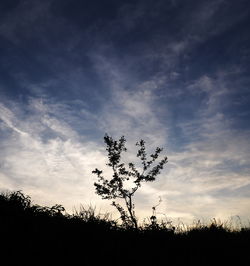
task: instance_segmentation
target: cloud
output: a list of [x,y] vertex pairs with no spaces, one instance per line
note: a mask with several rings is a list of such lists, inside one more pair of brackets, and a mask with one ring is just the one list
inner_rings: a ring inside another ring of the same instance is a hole
[[[105,170],[107,176],[111,173],[105,166],[106,157],[104,147],[100,146],[100,140],[93,139],[79,134],[77,126],[71,124],[79,119],[89,127],[89,119],[93,119],[95,127],[91,124],[93,132],[101,132],[110,131],[118,137],[124,134],[131,135],[131,152],[135,151],[134,142],[138,140],[145,131],[149,133],[144,135],[154,143],[159,143],[159,139],[151,133],[150,129],[156,125],[160,126],[152,110],[150,92],[142,86],[142,91],[137,93],[115,90],[109,104],[104,104],[102,114],[93,114],[86,109],[82,109],[79,116],[65,103],[57,103],[45,98],[39,99],[30,97],[28,104],[24,106],[10,101],[1,105],[1,132],[10,134],[3,134],[1,140],[1,161],[2,189],[21,189],[32,196],[34,200],[42,204],[49,204],[62,203],[69,211],[75,203],[92,201],[99,206],[105,206],[113,211],[109,206],[108,202],[104,202],[94,194],[94,178],[91,172],[97,167]],[[12,110],[6,106],[16,106]],[[113,105],[114,101],[118,105]]]
[[[232,14],[231,4],[220,1],[186,3],[171,1],[174,5],[166,5],[164,1],[152,6],[151,2],[141,2],[135,6],[126,4],[118,8],[116,16],[86,26],[79,17],[72,19],[52,10],[51,1],[35,5],[30,1],[24,1],[2,19],[0,35],[12,43],[12,48],[5,53],[9,67],[8,71],[23,89],[22,93],[13,87],[6,88],[17,97],[0,104],[0,126],[1,188],[22,189],[42,204],[62,203],[70,210],[74,204],[91,201],[108,209],[109,203],[101,200],[94,193],[92,170],[96,168],[105,168],[105,174],[111,174],[105,166],[106,153],[101,139],[106,132],[117,138],[124,134],[127,139],[130,154],[136,153],[134,143],[142,138],[146,140],[149,152],[157,146],[165,147],[170,161],[157,181],[143,186],[136,197],[138,215],[143,217],[151,214],[151,208],[161,195],[163,201],[159,208],[159,212],[189,220],[203,215],[207,217],[234,215],[248,216],[248,196],[235,196],[237,191],[241,192],[249,186],[249,137],[248,116],[247,101],[248,89],[246,80],[241,75],[246,75],[246,68],[230,61],[234,61],[221,40],[230,33],[231,28],[246,17],[247,11]],[[220,57],[216,47],[223,47]],[[240,40],[230,39],[232,46]],[[19,98],[20,94],[25,94],[23,103]],[[216,36],[216,45],[209,46]],[[224,54],[228,60],[218,60]],[[129,154],[127,160],[135,158]]]
[[107,82],[107,87],[109,88],[110,98],[104,105],[99,117],[100,126],[105,132],[109,132],[117,136],[122,135],[126,135],[130,140],[134,142],[141,138],[141,135],[153,145],[164,145],[167,133],[157,116],[154,93],[157,91],[160,81],[151,80],[139,82],[133,87],[129,84],[127,89],[127,80],[131,80],[129,74],[124,74],[120,66],[109,60],[104,57],[97,56],[99,57],[95,57],[95,62],[98,72],[104,81]]
[[[135,154],[135,148],[134,143],[141,138],[146,139],[149,152],[157,146],[168,147],[167,154],[169,158],[169,162],[157,181],[143,186],[135,198],[138,213],[140,217],[150,216],[152,207],[158,200],[159,195],[164,200],[158,209],[158,213],[165,213],[171,217],[185,221],[190,221],[200,216],[211,218],[220,215],[224,218],[228,215],[241,215],[245,217],[248,213],[247,208],[235,208],[240,200],[232,195],[233,191],[246,188],[250,183],[248,174],[249,170],[249,159],[250,152],[248,142],[250,131],[240,132],[232,129],[232,124],[220,103],[232,93],[227,86],[225,80],[206,75],[200,77],[187,85],[187,90],[182,89],[182,96],[188,93],[191,97],[203,94],[203,104],[198,107],[197,114],[191,119],[185,119],[177,122],[170,119],[173,112],[177,112],[177,109],[163,110],[161,100],[157,95],[161,90],[166,78],[162,77],[158,80],[154,77],[138,81],[132,90],[129,84],[130,75],[119,65],[103,56],[96,56],[92,58],[98,74],[108,88],[99,108],[94,112],[89,111],[87,104],[83,100],[58,102],[51,98],[38,98],[30,97],[26,106],[12,102],[1,103],[1,130],[4,134],[1,140],[1,188],[22,189],[42,204],[62,203],[69,210],[80,202],[87,203],[91,202],[115,213],[107,201],[103,201],[94,194],[92,170],[96,168],[105,169],[105,176],[109,176],[110,172],[105,165],[106,156],[104,148],[100,140],[106,132],[117,138],[124,134],[127,139],[130,154]],[[168,130],[177,125],[187,140],[178,151],[168,146],[172,132]],[[242,196],[243,206],[247,205],[248,198]],[[132,160],[136,156],[128,155],[125,160]],[[173,97],[165,97],[167,101],[172,101]],[[84,133],[92,131],[91,136]]]
[[[1,131],[9,134],[3,134],[1,140],[1,188],[12,189],[21,189],[43,204],[61,203],[71,210],[73,206],[81,202],[91,202],[114,212],[108,202],[104,202],[94,194],[92,170],[96,168],[104,169],[107,176],[110,172],[104,167],[106,158],[104,149],[96,139],[82,138],[76,130],[68,122],[73,117],[73,113],[67,112],[68,106],[62,103],[58,104],[51,101],[31,98],[26,108],[30,112],[24,116],[25,111],[22,106],[16,106],[12,111],[5,105],[1,103]],[[163,202],[157,211],[188,221],[202,215],[209,217],[221,214],[226,215],[247,214],[247,209],[242,208],[237,211],[236,206],[239,201],[230,196],[230,191],[243,188],[250,184],[248,173],[249,169],[248,160],[250,153],[247,143],[249,137],[247,132],[240,134],[232,131],[223,120],[224,116],[216,116],[208,118],[202,116],[199,121],[190,125],[186,123],[182,125],[183,130],[190,135],[190,143],[180,152],[168,150],[169,162],[157,181],[144,186],[136,197],[137,210],[140,217],[149,216],[153,205],[159,196],[163,197]],[[104,105],[102,113],[94,116],[96,122],[93,130],[103,132],[109,130],[118,137],[122,135],[129,136],[129,152],[134,153],[135,149],[132,145],[139,137],[147,138],[151,147],[164,144],[168,137],[165,127],[158,119],[150,89],[141,85],[141,90],[130,92],[122,89],[121,84],[118,89],[112,91],[110,102]],[[85,109],[84,113],[87,121],[92,115]],[[228,206],[224,203],[227,198]],[[199,134],[202,139],[196,138]],[[191,136],[194,131],[196,136]],[[157,134],[153,131],[157,128]],[[249,198],[245,197],[244,202]]]
[[[181,121],[177,125],[182,129],[182,133],[188,139],[179,152],[168,150],[169,162],[158,181],[144,187],[137,198],[139,206],[146,207],[148,211],[139,211],[141,216],[150,215],[151,206],[158,196],[163,196],[164,202],[161,207],[166,213],[172,214],[186,220],[194,219],[200,215],[207,218],[216,217],[223,212],[223,218],[233,215],[247,215],[247,209],[237,211],[231,192],[248,186],[250,181],[248,173],[250,169],[248,160],[250,152],[248,141],[250,131],[241,132],[232,129],[231,119],[223,109],[223,99],[230,96],[231,92],[222,78],[215,79],[204,75],[187,87],[191,94],[204,93],[204,104],[197,110],[197,114],[193,119]],[[147,137],[147,125],[150,129],[150,133],[159,132],[160,138],[153,143],[167,144],[169,136],[167,130],[172,124],[162,124],[158,111],[155,107],[158,102],[149,96],[152,92],[157,93],[157,88],[146,88],[146,90],[127,91],[123,91],[119,82],[117,81],[115,95],[119,96],[106,113],[112,122],[106,128],[114,128],[119,132],[132,132],[137,130],[131,121],[134,114],[138,126],[145,116],[145,127],[140,125],[137,131]],[[119,119],[126,113],[127,123],[121,128],[122,123]],[[228,199],[228,204],[222,203],[223,199]],[[226,210],[219,209],[222,205]],[[150,125],[150,118],[154,121]],[[115,72],[117,78],[119,72]],[[112,71],[117,71],[116,67]],[[118,80],[122,80],[119,76]]]
[[[93,192],[93,178],[91,172],[95,167],[97,161],[104,163],[105,157],[99,147],[91,141],[86,141],[80,143],[76,132],[62,121],[60,121],[47,114],[43,119],[44,113],[36,113],[34,109],[32,114],[25,117],[25,120],[21,121],[18,113],[14,113],[6,107],[1,106],[2,114],[1,118],[4,123],[1,128],[3,132],[10,131],[10,133],[1,139],[1,173],[5,181],[1,184],[2,188],[15,189],[22,189],[27,193],[31,192],[31,196],[36,200],[36,194],[42,193],[45,197],[39,199],[48,204],[61,202],[69,208],[73,208],[74,200],[76,204],[83,200],[96,198]],[[54,107],[50,104],[49,106],[44,103],[39,109],[44,111]],[[43,138],[41,133],[47,130],[52,131],[54,135],[44,134],[47,136]],[[15,119],[20,124],[20,128],[18,125],[13,126]]]

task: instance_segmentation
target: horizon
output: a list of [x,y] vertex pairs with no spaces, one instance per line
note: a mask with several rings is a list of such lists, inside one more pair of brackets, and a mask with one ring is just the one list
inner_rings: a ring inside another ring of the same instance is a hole
[[125,136],[128,150],[124,161],[134,162],[136,153],[135,143],[141,139],[145,139],[148,156],[157,146],[164,149],[162,154],[168,156],[168,162],[154,182],[143,184],[135,196],[136,213],[141,220],[150,216],[160,197],[162,201],[157,209],[160,218],[166,215],[170,219],[190,223],[194,220],[202,219],[207,220],[214,218],[224,220],[239,216],[245,224],[250,222],[250,187],[250,86],[249,68],[250,64],[250,5],[247,0],[233,1],[214,0],[210,1],[151,0],[141,1],[111,1],[72,2],[64,0],[24,1],[12,1],[2,0],[0,4],[0,63],[0,190],[21,190],[32,198],[36,204],[47,205],[61,204],[71,213],[74,207],[92,205],[115,216],[117,210],[107,201],[95,194],[94,182],[98,179],[91,173],[95,168],[104,169],[108,178],[111,172],[106,168],[107,158],[103,138],[106,132],[115,139]]

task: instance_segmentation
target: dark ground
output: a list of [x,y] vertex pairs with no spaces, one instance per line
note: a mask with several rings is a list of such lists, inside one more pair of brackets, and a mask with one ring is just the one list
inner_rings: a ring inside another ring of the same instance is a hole
[[1,261],[6,261],[1,265],[129,265],[199,265],[203,266],[226,265],[250,265],[250,228],[239,231],[232,231],[216,224],[195,228],[184,233],[179,233],[159,227],[146,227],[136,230],[129,228],[123,228],[108,219],[102,219],[89,211],[75,215],[65,215],[61,204],[49,208],[31,204],[30,198],[19,192],[0,194],[0,219],[1,251]]

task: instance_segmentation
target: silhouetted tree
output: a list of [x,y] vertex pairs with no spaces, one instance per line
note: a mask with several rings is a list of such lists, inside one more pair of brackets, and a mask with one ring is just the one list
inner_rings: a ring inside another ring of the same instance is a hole
[[[129,163],[127,168],[124,163],[121,162],[121,153],[127,151],[125,144],[126,140],[124,136],[123,136],[117,141],[106,134],[104,137],[104,141],[106,144],[106,149],[108,153],[108,161],[107,165],[111,167],[113,172],[112,178],[110,180],[103,178],[101,170],[95,169],[92,173],[96,174],[98,178],[98,182],[94,182],[96,193],[102,197],[102,199],[113,199],[112,205],[119,211],[122,221],[125,226],[131,226],[138,229],[137,219],[135,213],[135,207],[132,198],[140,186],[141,188],[141,183],[144,182],[154,181],[156,177],[167,162],[167,157],[165,157],[154,166],[153,166],[163,149],[158,147],[156,149],[154,153],[150,155],[150,160],[147,160],[147,156],[145,146],[145,141],[141,140],[135,144],[138,146],[137,156],[140,160],[142,164],[142,170],[140,171],[136,168],[134,163]],[[126,209],[114,200],[117,199],[123,199],[125,202]],[[125,186],[126,181],[132,181],[133,185],[130,189]]]

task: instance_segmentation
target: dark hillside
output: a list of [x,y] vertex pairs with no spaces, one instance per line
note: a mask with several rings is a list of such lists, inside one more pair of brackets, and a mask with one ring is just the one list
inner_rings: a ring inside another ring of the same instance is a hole
[[145,227],[137,230],[129,228],[123,228],[107,218],[101,218],[90,209],[74,215],[65,214],[64,209],[60,204],[52,207],[44,207],[37,205],[32,205],[29,197],[19,192],[0,194],[0,223],[1,245],[1,258],[6,260],[5,265],[119,265],[250,265],[250,230],[232,231],[226,229],[219,225],[214,224],[190,230],[184,233],[175,233],[162,227]]

